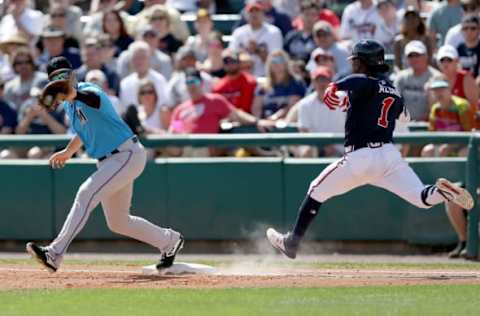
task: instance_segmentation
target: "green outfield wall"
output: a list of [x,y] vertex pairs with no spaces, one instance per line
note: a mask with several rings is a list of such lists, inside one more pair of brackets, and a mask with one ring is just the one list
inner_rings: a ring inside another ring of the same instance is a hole
[[[143,216],[162,226],[171,226],[183,232],[187,239],[206,240],[231,240],[246,239],[265,224],[287,229],[294,220],[298,207],[311,181],[332,159],[232,158],[174,158],[168,158],[148,163],[145,171],[135,183],[132,213]],[[441,206],[428,210],[417,209],[394,195],[383,190],[371,186],[357,189],[342,196],[334,198],[324,205],[310,232],[310,238],[321,240],[396,240],[419,244],[437,245],[455,242],[455,235]],[[0,197],[5,220],[0,223],[0,239],[10,240],[51,239],[58,233],[71,205],[78,187],[96,168],[93,160],[74,160],[61,170],[52,170],[45,161],[17,160],[0,162],[0,173],[5,180],[0,183]],[[431,183],[440,175],[456,181],[464,181],[466,158],[446,158],[442,159],[410,159],[411,165],[426,183]],[[97,206],[78,239],[116,239],[122,237],[108,231],[101,208]]]

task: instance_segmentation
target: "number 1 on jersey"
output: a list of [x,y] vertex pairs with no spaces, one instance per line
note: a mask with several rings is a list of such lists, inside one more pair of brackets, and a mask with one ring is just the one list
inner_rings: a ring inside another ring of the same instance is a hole
[[387,119],[389,109],[390,109],[393,104],[395,100],[393,97],[388,97],[383,100],[382,105],[380,117],[378,119],[378,125],[384,128],[387,128],[389,123]]

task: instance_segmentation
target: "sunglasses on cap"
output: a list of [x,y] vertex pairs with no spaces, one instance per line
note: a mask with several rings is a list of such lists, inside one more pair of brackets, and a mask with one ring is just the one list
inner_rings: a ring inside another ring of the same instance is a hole
[[193,77],[187,77],[186,80],[186,85],[199,85],[201,84],[201,80],[199,78]]
[[72,70],[70,69],[60,69],[56,71],[55,71],[49,76],[49,80],[51,81],[64,80],[68,80],[70,77]]

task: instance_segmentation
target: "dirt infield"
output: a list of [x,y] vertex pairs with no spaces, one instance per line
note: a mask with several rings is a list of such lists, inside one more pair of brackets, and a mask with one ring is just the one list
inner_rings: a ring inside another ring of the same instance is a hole
[[243,270],[240,274],[227,268],[219,268],[217,275],[201,276],[152,276],[142,275],[140,267],[123,267],[103,265],[68,265],[58,272],[54,274],[41,270],[38,266],[21,264],[2,264],[0,268],[0,290],[41,289],[98,288],[250,288],[273,287],[309,287],[342,286],[395,285],[440,284],[480,284],[480,270],[433,270],[403,269],[399,270],[389,269],[382,270],[366,269],[307,269],[281,268],[248,272]]

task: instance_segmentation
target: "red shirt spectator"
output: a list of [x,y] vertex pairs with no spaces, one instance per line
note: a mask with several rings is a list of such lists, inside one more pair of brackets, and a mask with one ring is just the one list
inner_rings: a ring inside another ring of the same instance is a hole
[[229,116],[232,110],[232,107],[224,97],[220,95],[207,93],[202,96],[201,98],[194,101],[192,99],[188,100],[176,107],[173,113],[171,123],[171,131],[174,133],[192,133],[196,134],[201,133],[218,133],[221,120]]
[[[325,21],[329,23],[334,29],[336,29],[340,27],[340,20],[333,10],[325,9],[321,9],[318,16],[318,20],[321,21]],[[303,21],[300,17],[296,17],[292,22],[293,27],[299,30],[303,30]]]
[[254,96],[256,85],[256,79],[251,75],[240,70],[240,65],[238,57],[236,53],[227,50],[223,55],[223,60],[225,71],[227,75],[218,81],[213,87],[212,92],[217,93],[222,95],[237,108],[249,113],[251,113],[251,108]]

